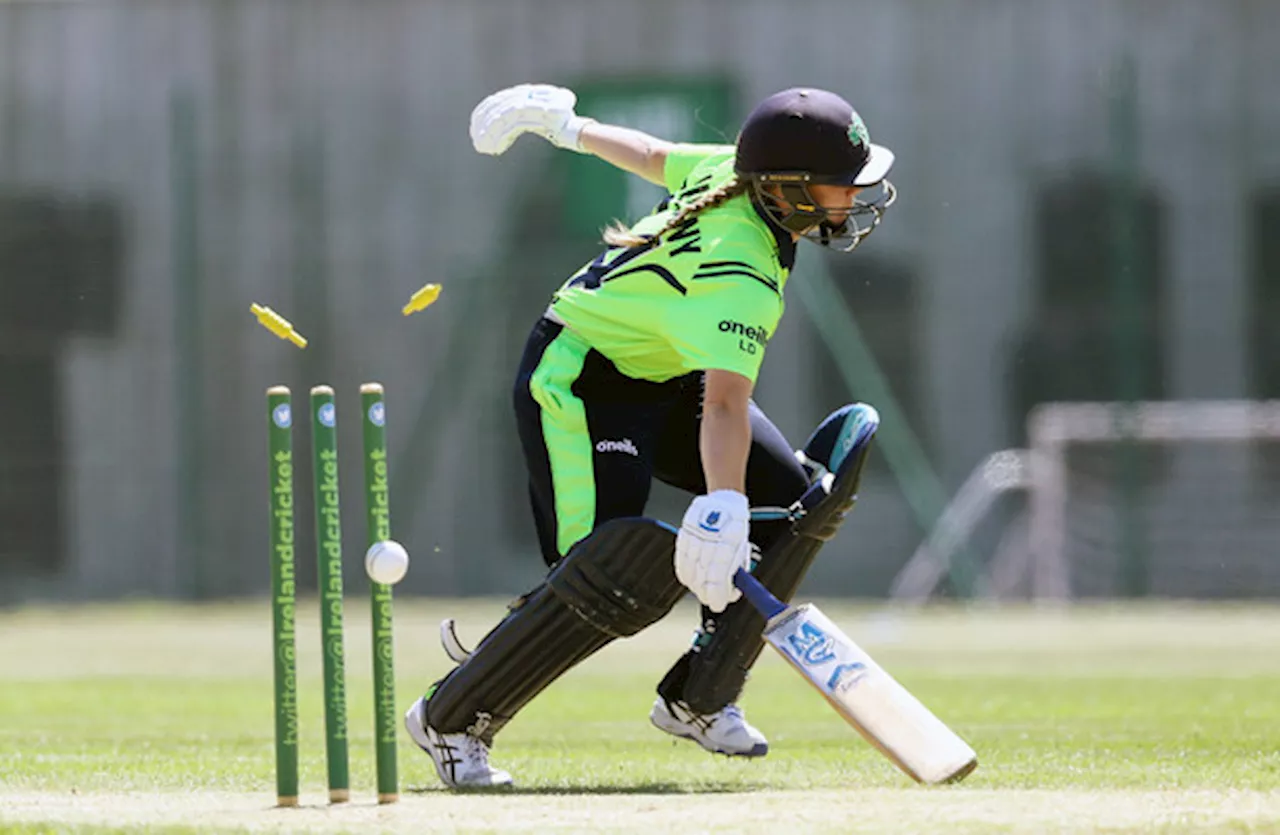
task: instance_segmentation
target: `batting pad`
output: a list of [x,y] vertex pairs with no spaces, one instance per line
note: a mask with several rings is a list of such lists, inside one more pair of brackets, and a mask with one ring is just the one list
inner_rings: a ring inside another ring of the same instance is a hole
[[441,734],[469,731],[491,744],[493,735],[554,680],[616,638],[633,635],[665,616],[686,591],[674,575],[675,531],[668,526],[647,518],[625,518],[604,523],[560,561],[545,582],[514,603],[508,615],[485,637],[468,659],[436,686],[427,703],[428,723]]

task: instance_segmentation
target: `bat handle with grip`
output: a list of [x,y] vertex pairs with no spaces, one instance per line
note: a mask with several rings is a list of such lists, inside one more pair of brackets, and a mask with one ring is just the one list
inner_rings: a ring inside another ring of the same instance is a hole
[[734,582],[754,608],[767,620],[771,619],[786,610],[787,606],[777,598],[757,579],[749,573],[742,569],[738,569],[734,576]]

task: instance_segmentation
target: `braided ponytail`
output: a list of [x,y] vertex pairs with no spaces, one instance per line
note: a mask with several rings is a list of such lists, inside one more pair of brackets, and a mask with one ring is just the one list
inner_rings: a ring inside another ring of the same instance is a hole
[[673,215],[662,228],[655,233],[644,235],[637,234],[620,221],[616,221],[608,226],[603,232],[603,241],[611,247],[623,247],[628,248],[646,245],[680,226],[701,212],[717,207],[748,190],[749,181],[742,181],[734,177],[718,188],[704,194],[686,205]]

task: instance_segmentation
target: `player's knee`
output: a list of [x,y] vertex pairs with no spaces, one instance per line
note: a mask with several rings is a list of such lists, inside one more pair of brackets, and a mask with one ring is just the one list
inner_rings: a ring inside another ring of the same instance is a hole
[[880,421],[879,415],[872,406],[855,402],[830,414],[811,434],[800,454],[814,473],[815,482],[801,502],[807,512],[795,529],[801,535],[825,541],[833,537],[844,517],[854,505],[863,468]]
[[665,526],[652,520],[631,518],[612,520],[598,527],[589,537],[590,547],[576,547],[548,577],[547,584],[556,596],[580,617],[602,632],[617,637],[634,635],[667,614],[686,590],[675,577],[673,560],[674,534]]
[[831,412],[813,431],[802,448],[802,455],[807,462],[821,466],[824,470],[834,473],[839,471],[851,453],[865,454],[871,436],[879,425],[879,415],[873,407],[862,403],[851,403]]

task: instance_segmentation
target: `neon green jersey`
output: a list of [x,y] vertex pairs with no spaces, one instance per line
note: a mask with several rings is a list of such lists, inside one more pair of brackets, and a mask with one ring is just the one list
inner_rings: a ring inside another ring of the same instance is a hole
[[[647,246],[611,248],[575,273],[554,295],[552,310],[565,324],[630,377],[660,382],[697,370],[724,369],[756,380],[766,345],[783,312],[783,289],[795,254],[790,236],[776,233],[745,193],[700,213]],[[664,173],[670,198],[631,228],[641,236],[657,233],[680,208],[733,178],[734,146],[678,145],[667,157]]]

